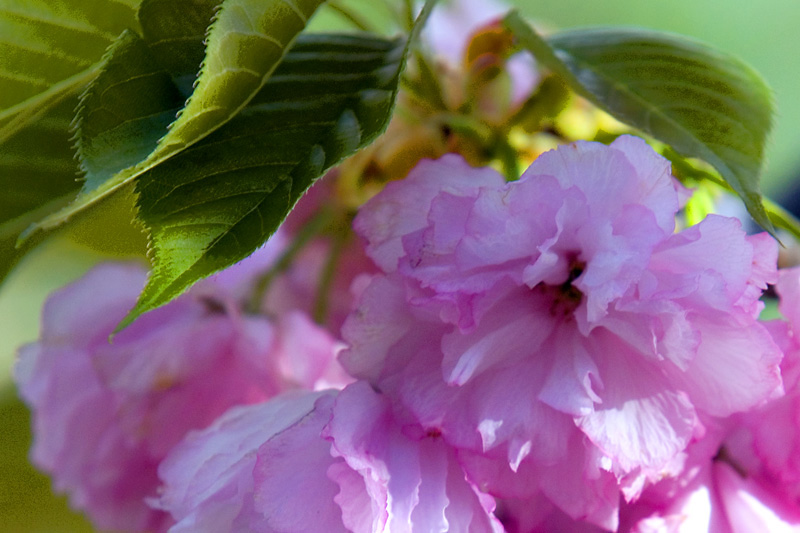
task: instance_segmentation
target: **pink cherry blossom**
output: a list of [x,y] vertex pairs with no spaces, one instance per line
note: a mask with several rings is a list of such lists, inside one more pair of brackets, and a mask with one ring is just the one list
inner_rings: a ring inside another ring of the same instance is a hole
[[510,8],[497,0],[449,0],[440,4],[432,13],[423,31],[423,37],[434,52],[454,65],[458,65],[461,61],[471,38],[482,26],[500,19]]
[[[233,405],[257,403],[289,389],[340,386],[347,380],[333,360],[340,344],[301,312],[289,312],[269,322],[265,317],[241,315],[236,300],[242,283],[248,279],[252,265],[243,264],[206,282],[174,302],[145,315],[108,342],[109,334],[135,302],[147,276],[145,270],[136,264],[105,264],[97,267],[80,280],[52,295],[45,306],[40,340],[21,349],[15,376],[22,396],[32,409],[34,430],[32,462],[52,475],[55,490],[68,493],[73,507],[85,510],[98,527],[118,531],[164,530],[170,521],[165,513],[149,508],[143,500],[156,495],[158,464],[189,430],[205,426]],[[266,258],[256,256],[256,266]]]
[[[724,420],[725,428],[719,447],[718,460],[724,467],[716,465],[714,471],[722,504],[731,518],[731,530],[800,531],[800,423],[800,344],[797,337],[800,315],[800,268],[780,270],[776,286],[780,299],[779,309],[787,321],[773,321],[765,324],[785,354],[781,366],[785,390],[784,396],[774,398],[764,405],[748,412],[736,414]],[[769,527],[772,520],[780,520]],[[760,528],[752,524],[763,524]]]
[[800,415],[798,380],[800,349],[795,333],[798,316],[798,296],[800,292],[800,269],[779,270],[776,288],[780,298],[779,308],[788,321],[772,321],[764,324],[785,354],[781,364],[785,395],[770,399],[767,403],[752,410],[713,421],[715,428],[688,448],[689,458],[678,478],[661,482],[646,490],[639,501],[625,510],[633,532],[667,531],[672,532],[717,531],[724,533],[742,533],[752,531],[800,531],[800,466],[798,462]]
[[351,347],[341,358],[348,371],[401,402],[427,427],[439,427],[445,440],[470,457],[467,470],[483,489],[499,497],[532,498],[542,491],[568,514],[610,529],[616,528],[619,491],[628,500],[636,499],[644,486],[680,470],[675,458],[703,431],[698,416],[722,417],[757,406],[780,391],[780,352],[766,328],[757,321],[760,293],[775,276],[776,243],[764,235],[747,237],[736,220],[713,216],[676,234],[674,219],[681,199],[668,163],[637,137],[622,136],[609,146],[581,141],[541,155],[517,182],[507,183],[492,169],[471,169],[457,155],[422,163],[403,181],[390,184],[361,210],[353,225],[366,241],[367,252],[384,272],[362,290],[358,307],[345,324],[344,334]]
[[[265,403],[231,408],[204,430],[192,432],[168,455],[159,468],[159,474],[164,484],[160,498],[150,503],[172,514],[175,522],[171,532],[272,531],[279,525],[282,531],[310,531],[314,523],[323,531],[343,531],[340,514],[334,501],[337,486],[325,477],[325,471],[331,462],[330,444],[319,437],[321,429],[329,419],[334,392],[288,393]],[[268,448],[259,468],[282,473],[280,483],[262,488],[255,485],[255,471],[263,445]],[[283,504],[288,507],[276,507],[268,518],[259,511],[254,497],[256,490],[271,490],[279,495],[275,502],[263,501],[261,505]],[[298,512],[298,506],[313,509],[314,513]]]
[[177,522],[170,532],[188,531],[197,532],[237,531],[270,532],[342,531],[363,532],[408,532],[415,531],[486,532],[503,530],[491,514],[494,500],[476,491],[466,478],[452,450],[446,446],[436,432],[430,432],[395,412],[386,398],[374,392],[365,382],[352,384],[342,391],[281,396],[263,404],[231,409],[207,429],[192,433],[164,460],[159,473],[164,482],[162,497],[154,504],[170,512]]
[[708,463],[693,477],[692,481],[675,493],[662,509],[636,522],[629,530],[633,533],[693,533],[697,532],[734,533],[768,532],[773,533],[795,533],[800,531],[800,510],[787,501],[784,494],[736,470],[724,461],[713,461]]
[[574,519],[552,503],[545,496],[520,500],[515,499],[499,500],[496,513],[500,519],[507,533],[602,533],[606,530],[588,522]]

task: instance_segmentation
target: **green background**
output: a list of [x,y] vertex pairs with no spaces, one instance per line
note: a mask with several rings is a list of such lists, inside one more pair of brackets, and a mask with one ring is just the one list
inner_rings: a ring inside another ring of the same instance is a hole
[[[769,146],[764,191],[777,200],[800,172],[800,152],[797,126],[800,122],[800,63],[797,57],[796,37],[800,20],[800,0],[765,0],[761,2],[738,0],[675,0],[655,2],[638,0],[521,0],[513,4],[542,27],[554,29],[590,25],[634,25],[670,31],[691,36],[744,59],[755,67],[775,90],[777,106],[776,126]],[[75,232],[68,236],[58,235],[26,258],[0,289],[0,455],[0,532],[58,532],[87,531],[88,527],[80,518],[67,512],[63,498],[57,499],[50,495],[48,479],[34,471],[25,458],[30,439],[27,412],[14,398],[10,378],[16,346],[37,338],[40,307],[48,293],[80,275],[105,256],[87,247],[86,242],[106,249],[103,239],[116,240],[118,249],[134,252],[141,249],[142,240],[132,231],[119,225],[103,234],[77,239],[85,243],[76,245]],[[126,232],[127,246],[119,246],[119,231]],[[375,5],[371,0],[351,0],[350,4]],[[335,19],[326,17],[317,24],[328,25]]]

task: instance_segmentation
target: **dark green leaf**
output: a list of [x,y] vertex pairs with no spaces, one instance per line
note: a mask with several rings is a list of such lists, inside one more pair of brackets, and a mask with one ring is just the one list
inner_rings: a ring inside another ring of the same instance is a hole
[[170,301],[196,281],[249,256],[275,232],[298,199],[327,169],[377,137],[388,126],[411,41],[415,39],[436,2],[427,1],[406,43],[379,38],[337,35],[303,35],[267,83],[247,107],[221,129],[141,176],[137,183],[140,217],[151,234],[153,273],[136,306],[116,329],[122,329],[139,315]]
[[[37,230],[55,227],[119,190],[137,178],[213,132],[238,113],[260,89],[280,62],[287,50],[322,0],[225,0],[209,29],[203,65],[190,98],[168,130],[160,128],[149,133],[144,140],[117,138],[118,142],[136,144],[135,148],[125,149],[116,160],[114,150],[103,156],[96,149],[92,158],[99,160],[98,169],[72,204],[28,229],[22,237],[26,238]],[[155,61],[147,75],[153,75],[155,65],[175,69],[171,74],[178,84],[177,94],[186,89],[186,77],[192,69],[192,61],[197,59],[198,30],[214,4],[196,0],[175,0],[185,11],[199,6],[199,13],[182,20],[182,10],[165,8],[163,3],[154,0],[145,4],[140,15],[147,39],[161,52],[174,39],[182,43],[174,53],[165,55],[163,62]],[[126,95],[131,101],[146,95],[134,93],[135,83],[125,83],[126,87],[117,91],[119,99]],[[158,141],[148,156],[129,166],[134,154],[140,154],[145,145],[152,145],[152,137],[158,137]],[[141,109],[134,107],[127,113],[138,118],[138,126],[143,125],[149,115]],[[167,113],[172,105],[159,99],[150,106],[160,113]],[[120,120],[121,132],[137,126],[124,124]],[[164,115],[152,119],[156,128],[160,125]],[[127,45],[117,52],[136,53]],[[152,17],[165,16],[164,22],[156,23]],[[111,70],[106,62],[106,71]]]
[[197,80],[195,88],[186,106],[152,155],[150,161],[162,160],[205,137],[236,115],[262,87],[315,11],[324,0],[225,0],[208,33],[204,63]]
[[149,46],[155,61],[171,74],[180,91],[186,98],[190,96],[205,54],[204,40],[215,13],[222,0],[143,0],[137,15],[142,28],[144,39]]
[[0,186],[3,192],[0,203],[0,280],[33,243],[27,243],[25,249],[15,249],[14,244],[18,236],[28,225],[65,206],[80,187],[76,179],[78,167],[73,158],[71,123],[81,90],[98,72],[98,64],[105,50],[124,28],[136,25],[135,10],[138,0],[97,0],[90,2],[82,0],[0,0],[0,129]]
[[[87,173],[87,187],[74,205],[46,221],[44,227],[81,212],[104,197],[136,182],[141,219],[150,231],[155,272],[141,300],[128,320],[177,296],[193,282],[250,254],[275,231],[296,201],[325,170],[375,138],[387,126],[408,48],[403,43],[380,38],[326,35],[303,38],[280,65],[276,75],[248,102],[249,96],[237,85],[229,96],[220,95],[234,84],[231,77],[226,84],[199,86],[192,96],[200,102],[224,98],[231,121],[220,128],[220,118],[213,119],[209,130],[188,141],[168,156],[154,157],[175,130],[175,124],[162,140],[166,121],[185,91],[180,89],[199,54],[196,48],[203,22],[213,3],[192,0],[207,11],[191,19],[174,54],[166,52],[170,39],[168,25],[155,24],[149,19],[170,11],[164,0],[147,0],[140,14],[145,39],[128,32],[109,51],[101,73],[83,96],[78,129],[82,164]],[[258,50],[241,43],[227,48],[219,44],[217,53],[237,61]],[[259,40],[257,35],[241,36],[241,21],[235,21],[218,35]],[[215,72],[225,78],[231,66],[207,61],[203,73]],[[269,3],[280,16],[298,16],[288,3]],[[271,61],[258,63],[266,78],[281,58],[273,55]],[[281,31],[287,44],[299,29],[289,25],[289,32]],[[435,2],[429,0],[419,20],[426,18]],[[149,157],[133,167],[127,165],[149,151]],[[225,28],[220,15],[214,28]],[[228,0],[227,7],[243,3]],[[108,180],[102,176],[117,172]]]
[[89,193],[102,187],[106,178],[140,162],[152,152],[183,104],[184,98],[173,81],[169,73],[162,69],[145,42],[134,33],[125,32],[110,49],[101,72],[82,97],[77,122],[78,153],[85,176],[84,191]]
[[763,206],[759,183],[765,144],[771,125],[773,102],[771,92],[761,77],[747,65],[733,57],[682,37],[647,30],[610,28],[574,30],[557,34],[544,40],[515,13],[511,13],[504,22],[524,46],[546,65],[564,77],[575,90],[620,120],[670,145],[684,156],[698,157],[713,165],[744,201],[751,215],[763,227],[772,231],[772,225]]
[[248,256],[272,235],[304,191],[327,169],[372,140],[385,128],[393,106],[404,56],[404,43],[376,38],[350,36],[318,35],[302,37],[258,95],[230,122],[210,136],[141,176],[137,183],[141,219],[150,231],[154,271],[140,301],[121,327],[142,313],[170,301],[194,282]]

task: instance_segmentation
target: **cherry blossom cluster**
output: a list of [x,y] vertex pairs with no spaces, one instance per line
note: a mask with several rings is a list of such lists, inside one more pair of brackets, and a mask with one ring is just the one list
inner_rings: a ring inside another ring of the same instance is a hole
[[[609,145],[579,141],[540,155],[517,181],[508,181],[492,168],[474,168],[457,154],[420,162],[405,179],[389,183],[359,210],[349,239],[319,233],[298,250],[293,244],[327,196],[318,189],[305,198],[283,230],[251,258],[200,284],[177,300],[144,316],[108,342],[109,333],[134,303],[146,277],[143,268],[130,264],[104,264],[51,297],[44,310],[41,339],[21,350],[15,378],[33,413],[35,440],[31,458],[99,528],[118,531],[403,532],[797,531],[800,526],[800,340],[800,270],[776,271],[778,244],[766,234],[746,235],[737,219],[711,215],[697,225],[676,228],[676,216],[691,193],[671,177],[670,164],[641,139],[623,135]],[[775,284],[784,321],[761,322],[762,292]],[[334,298],[325,319],[312,320],[321,285]],[[340,265],[331,278],[324,272],[335,255]]]
[[[711,215],[696,225],[677,223],[691,193],[671,175],[670,163],[639,138],[623,135],[609,145],[579,140],[542,154],[538,144],[517,154],[531,166],[514,182],[487,166],[485,150],[457,131],[443,136],[440,117],[401,94],[401,108],[385,136],[329,174],[301,200],[279,232],[252,257],[200,283],[172,303],[144,315],[109,341],[109,334],[135,303],[147,275],[142,264],[106,263],[50,297],[44,309],[40,340],[21,349],[15,379],[34,417],[33,461],[101,530],[141,532],[510,532],[692,532],[736,533],[800,531],[800,270],[776,270],[778,244],[766,234],[746,235],[737,219]],[[508,53],[495,19],[506,7],[486,0],[464,0],[435,10],[422,37],[435,55],[448,116],[469,107],[469,119],[494,128],[520,109],[542,80],[529,55]],[[774,285],[784,320],[760,321],[763,292]]]

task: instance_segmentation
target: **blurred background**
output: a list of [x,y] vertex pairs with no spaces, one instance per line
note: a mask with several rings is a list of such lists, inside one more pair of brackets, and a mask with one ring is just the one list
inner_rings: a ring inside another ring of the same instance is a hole
[[[795,39],[800,25],[800,2],[796,0],[766,0],[759,2],[740,0],[672,0],[668,2],[644,2],[637,0],[518,0],[508,3],[545,28],[553,29],[592,25],[633,25],[669,31],[693,37],[746,60],[759,71],[775,91],[777,112],[763,180],[763,190],[768,196],[787,206],[795,205],[796,185],[800,178],[800,67]],[[27,452],[30,442],[28,411],[17,401],[11,378],[16,347],[37,338],[41,305],[49,292],[80,276],[95,263],[108,257],[143,256],[144,240],[119,214],[118,205],[93,215],[95,221],[55,235],[23,260],[0,288],[0,532],[74,532],[91,530],[82,517],[70,513],[64,499],[51,495],[49,479],[37,473],[27,462]],[[342,22],[333,13],[324,13],[314,22],[317,28],[341,27]],[[376,9],[374,0],[352,0],[343,3],[365,10]],[[386,12],[378,9],[374,15],[386,21]]]

